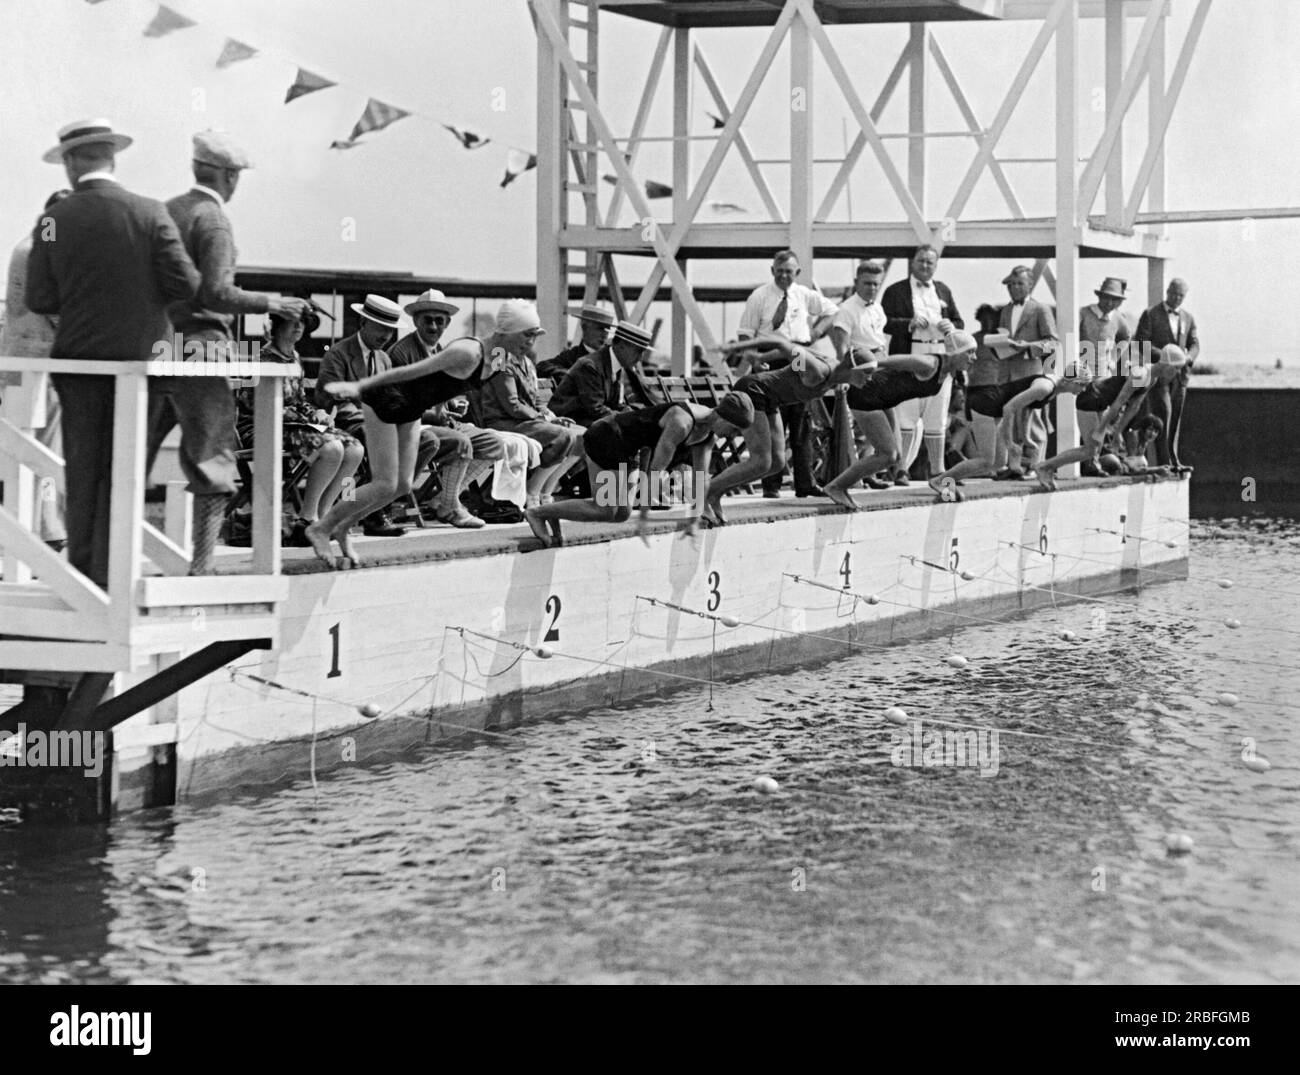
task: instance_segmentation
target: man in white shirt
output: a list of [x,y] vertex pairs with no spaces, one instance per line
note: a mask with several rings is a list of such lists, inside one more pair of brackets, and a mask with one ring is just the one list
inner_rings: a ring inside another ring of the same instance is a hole
[[872,366],[886,349],[889,341],[885,332],[886,316],[877,298],[884,276],[884,267],[875,261],[863,261],[856,268],[854,282],[854,294],[842,303],[832,322],[830,337],[835,347],[837,359],[843,362],[848,354],[852,353],[857,363],[863,363],[870,357]]
[[[801,270],[797,255],[789,249],[776,253],[771,268],[772,282],[756,288],[748,298],[737,332],[738,338],[745,339],[764,334],[776,334],[807,346],[828,333],[838,308],[813,287],[807,287],[796,282]],[[792,450],[792,468],[796,497],[821,496],[821,491],[814,483],[812,473],[812,430],[807,418],[807,404],[796,404],[781,409],[787,440]],[[783,476],[778,474],[764,478],[763,489],[765,498],[778,498]],[[738,374],[758,371],[747,367],[743,361]]]

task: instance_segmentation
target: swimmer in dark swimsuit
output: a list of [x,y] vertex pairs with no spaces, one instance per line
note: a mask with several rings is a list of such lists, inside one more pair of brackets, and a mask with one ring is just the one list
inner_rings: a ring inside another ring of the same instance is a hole
[[755,417],[750,397],[734,391],[727,394],[714,409],[687,402],[666,403],[643,409],[616,413],[597,420],[588,428],[584,441],[592,499],[570,500],[528,508],[525,519],[543,547],[562,544],[560,520],[621,523],[630,518],[633,498],[641,503],[636,532],[642,534],[652,499],[642,491],[632,493],[633,483],[627,480],[629,469],[636,468],[642,450],[653,450],[645,478],[689,462],[695,471],[696,494],[693,514],[687,519],[686,533],[694,533],[703,504],[714,440],[717,436],[731,437],[748,429]]
[[780,336],[764,335],[724,345],[716,349],[724,353],[754,352],[764,361],[783,358],[789,359],[789,364],[779,369],[744,376],[735,383],[735,391],[749,395],[756,413],[755,420],[744,433],[748,458],[723,470],[710,483],[703,517],[709,525],[720,526],[726,523],[721,507],[721,497],[728,491],[782,470],[786,460],[785,434],[780,411],[781,406],[812,401],[844,382],[860,387],[871,373],[869,367],[855,366],[852,353],[836,364],[808,348]]
[[945,338],[945,355],[927,354],[897,355],[881,358],[878,370],[860,387],[851,388],[847,397],[855,419],[867,438],[869,449],[860,459],[822,487],[835,503],[854,511],[858,508],[848,491],[864,478],[896,463],[901,455],[897,434],[890,418],[891,410],[905,400],[933,396],[939,392],[945,377],[957,372],[964,372],[976,351],[976,341],[965,331],[952,331]]
[[1149,387],[1171,383],[1178,378],[1187,361],[1185,353],[1174,344],[1162,350],[1161,360],[1150,365],[1133,367],[1127,376],[1118,376],[1087,383],[1077,380],[1062,380],[1056,390],[1078,393],[1076,405],[1081,410],[1103,411],[1095,429],[1085,445],[1065,451],[1038,465],[1034,472],[1040,486],[1047,491],[1056,489],[1055,471],[1063,465],[1097,459],[1107,434],[1113,431],[1121,438],[1143,403],[1143,397]]

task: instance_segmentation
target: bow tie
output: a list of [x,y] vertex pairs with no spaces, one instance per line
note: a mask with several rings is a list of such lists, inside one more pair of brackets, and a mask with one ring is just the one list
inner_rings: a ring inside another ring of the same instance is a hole
[[931,286],[930,282],[917,280],[916,285],[917,287],[923,289],[928,288]]
[[1025,303],[1024,299],[1019,301],[1013,301],[1011,304],[1012,308],[1023,307]]

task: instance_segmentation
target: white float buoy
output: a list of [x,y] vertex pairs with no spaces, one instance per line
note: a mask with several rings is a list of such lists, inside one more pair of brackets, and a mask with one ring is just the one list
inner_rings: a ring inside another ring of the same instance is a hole
[[1235,618],[1230,618],[1224,621],[1226,626],[1231,629],[1236,629],[1242,626],[1241,621]]
[[542,659],[548,659],[553,656],[553,652],[548,646],[540,645],[533,649],[534,655]]
[[958,654],[951,654],[945,658],[945,663],[954,668],[966,668],[968,665],[968,661],[965,657]]
[[1183,854],[1190,853],[1194,845],[1193,839],[1185,833],[1171,833],[1166,836],[1165,845],[1170,854]]
[[1230,692],[1222,692],[1217,695],[1217,702],[1226,707],[1232,707],[1237,705],[1239,701],[1238,696]]
[[360,715],[368,719],[374,719],[379,717],[381,713],[380,707],[372,703],[365,703],[357,708]]
[[1271,770],[1271,764],[1266,758],[1256,755],[1251,757],[1243,759],[1243,763],[1250,771],[1261,773]]
[[725,615],[717,617],[717,619],[722,625],[729,628],[733,628],[739,626],[739,622],[735,617]]
[[1164,542],[1165,547],[1172,549],[1178,548],[1178,546],[1175,542],[1169,541]]
[[1234,584],[1231,579],[1221,578],[1216,580],[1218,587],[1226,589],[1231,589]]
[[1067,629],[1063,629],[1060,633],[1060,637],[1067,642],[1072,642],[1077,640],[1077,634],[1071,630]]
[[873,594],[872,595],[868,595],[865,599],[869,605],[875,605],[879,603],[879,597]]
[[884,711],[885,718],[895,723],[902,724],[906,724],[909,720],[908,714],[902,709],[898,707],[888,707]]
[[965,581],[972,581],[977,577],[967,570],[963,570],[960,574],[960,578]]
[[777,793],[780,789],[778,782],[770,776],[763,775],[754,779],[752,786],[755,790],[764,795]]

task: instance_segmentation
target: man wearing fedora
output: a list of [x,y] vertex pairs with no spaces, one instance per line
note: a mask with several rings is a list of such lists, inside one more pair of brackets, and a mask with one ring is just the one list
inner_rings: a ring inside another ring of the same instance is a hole
[[1179,458],[1179,435],[1188,382],[1192,365],[1199,353],[1199,341],[1195,319],[1183,306],[1188,289],[1187,281],[1175,277],[1168,286],[1165,300],[1142,313],[1134,338],[1135,343],[1149,346],[1153,354],[1162,353],[1164,348],[1173,343],[1187,354],[1187,362],[1176,379],[1148,394],[1147,403],[1149,413],[1161,419],[1164,429],[1156,441],[1157,466],[1168,465],[1181,472],[1186,470]]
[[552,412],[587,427],[600,419],[627,409],[627,377],[635,370],[651,345],[651,333],[627,321],[619,321],[610,343],[579,360],[564,377],[548,402]]
[[[314,402],[323,410],[334,413],[334,425],[364,442],[365,436],[365,420],[360,402],[355,400],[339,400],[323,389],[329,383],[358,381],[391,368],[391,360],[386,351],[395,338],[402,311],[396,303],[379,295],[368,294],[363,303],[352,303],[349,307],[361,317],[358,331],[336,343],[321,359]],[[391,522],[380,508],[363,521],[363,532],[368,536],[400,536],[406,530]]]
[[[1095,292],[1098,301],[1081,309],[1079,326],[1080,362],[1088,368],[1093,382],[1116,376],[1120,358],[1131,338],[1131,331],[1119,308],[1126,298],[1127,281],[1108,276]],[[1078,409],[1076,413],[1081,444],[1090,444],[1100,418],[1099,412]],[[1089,458],[1081,464],[1080,473],[1084,476],[1099,477],[1103,474],[1094,459]]]
[[[486,523],[460,503],[462,491],[492,469],[494,462],[504,456],[503,440],[495,431],[482,429],[460,420],[449,401],[424,414],[415,472],[417,479],[432,462],[440,480],[440,491],[432,505],[435,519],[459,528],[481,528]],[[400,339],[389,351],[392,368],[396,368],[422,361],[442,350],[441,338],[458,306],[448,301],[442,291],[429,288],[403,309],[413,320],[415,331]],[[432,451],[427,448],[428,438],[432,438]]]
[[[74,193],[49,208],[35,230],[27,270],[27,307],[35,313],[60,316],[51,354],[57,359],[149,361],[158,342],[172,339],[167,303],[191,299],[199,289],[200,277],[164,204],[125,191],[114,176],[115,154],[133,144],[131,138],[115,131],[108,119],[90,119],[71,124],[59,132],[59,142],[42,159],[63,164]],[[95,583],[107,585],[114,400],[114,379],[90,375],[55,374],[52,378],[63,409],[69,562]]]
[[[202,355],[227,354],[233,341],[233,316],[245,313],[265,313],[301,320],[310,304],[299,298],[280,298],[242,290],[234,284],[237,258],[232,229],[223,207],[234,195],[242,171],[252,166],[245,152],[225,134],[208,131],[193,135],[191,164],[194,186],[166,203],[187,251],[203,277],[194,300],[174,303],[169,312],[176,332],[183,335],[186,355],[192,342],[202,342]],[[162,442],[178,423],[181,429],[179,460],[194,499],[193,534],[190,575],[210,574],[214,547],[223,521],[228,496],[236,490],[238,441],[235,431],[235,407],[231,384],[226,378],[179,376],[150,378],[147,469],[151,469]]]
[[582,358],[606,346],[616,322],[614,314],[604,306],[593,304],[582,305],[578,315],[581,336],[578,342],[555,356],[537,364],[538,376],[559,380]]
[[[1000,310],[999,331],[1009,336],[1016,353],[1006,360],[1005,378],[1010,383],[1042,375],[1044,358],[1055,352],[1058,338],[1054,315],[1051,309],[1030,297],[1034,284],[1033,272],[1028,266],[1018,265],[1001,281],[1008,291],[1010,301]],[[1024,480],[1024,474],[1041,459],[1047,443],[1047,427],[1040,410],[1031,408],[1022,414],[1009,440],[1020,448],[1020,458],[1012,450],[1006,468],[994,474],[994,480]]]

